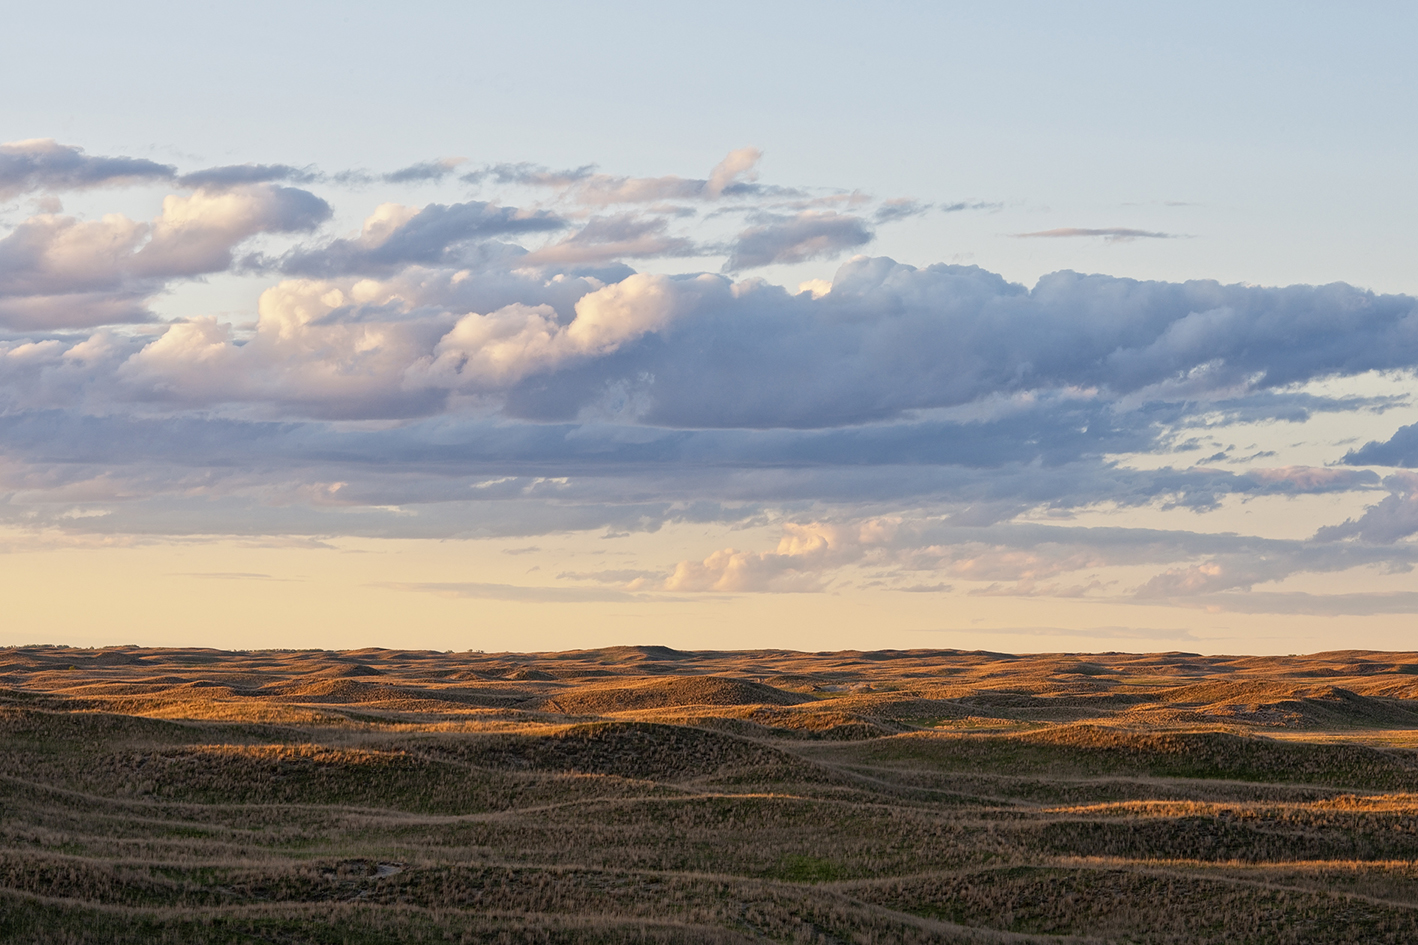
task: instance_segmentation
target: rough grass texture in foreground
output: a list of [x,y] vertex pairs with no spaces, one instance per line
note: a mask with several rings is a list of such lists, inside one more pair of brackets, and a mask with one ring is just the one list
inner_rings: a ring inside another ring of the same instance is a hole
[[1349,652],[1286,658],[1212,658],[1189,654],[1016,656],[951,651],[686,653],[652,646],[522,655],[373,650],[238,653],[191,649],[19,647],[0,651],[0,940],[37,943],[738,942],[1066,942],[1229,943],[1418,942],[1418,654]]

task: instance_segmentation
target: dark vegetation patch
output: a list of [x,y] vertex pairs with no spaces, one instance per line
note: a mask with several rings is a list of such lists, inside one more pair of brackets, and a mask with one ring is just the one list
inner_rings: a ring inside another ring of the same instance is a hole
[[1142,732],[1098,725],[1068,725],[1017,734],[1004,733],[908,735],[871,744],[861,754],[861,763],[922,767],[967,772],[996,772],[1015,776],[1040,775],[1078,777],[1123,776],[1223,780],[1325,785],[1373,790],[1418,790],[1418,751],[1353,744],[1310,744],[1278,741],[1264,736],[1215,731]]
[[1192,876],[1118,869],[1022,867],[885,883],[862,891],[862,898],[891,907],[969,925],[1021,933],[1052,935],[1085,935],[1097,940],[1148,943],[1187,943],[1225,945],[1237,942],[1309,943],[1332,942],[1408,942],[1418,935],[1418,913],[1410,908],[1341,899],[1323,894],[1214,881]]
[[538,736],[509,735],[485,736],[455,741],[440,739],[421,748],[429,756],[448,758],[476,767],[519,772],[558,772],[608,775],[641,780],[675,782],[735,773],[760,775],[767,780],[794,778],[823,780],[821,769],[778,747],[725,733],[692,727],[645,723],[585,723],[553,734]]
[[632,686],[587,688],[545,700],[541,708],[572,715],[599,714],[624,711],[693,706],[795,705],[808,700],[796,694],[760,683],[714,676],[691,676],[670,678]]

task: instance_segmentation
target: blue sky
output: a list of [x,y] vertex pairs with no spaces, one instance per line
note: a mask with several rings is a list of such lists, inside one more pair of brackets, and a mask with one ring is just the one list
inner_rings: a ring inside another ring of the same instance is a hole
[[0,371],[0,519],[20,640],[528,648],[642,641],[691,646],[955,646],[1283,651],[1402,643],[1418,599],[1411,575],[1418,521],[1418,412],[1409,395],[1418,354],[1414,218],[1415,68],[1404,44],[1416,14],[1402,6],[885,5],[415,5],[310,4],[196,12],[176,5],[63,5],[13,13],[0,66],[10,97],[0,121]]

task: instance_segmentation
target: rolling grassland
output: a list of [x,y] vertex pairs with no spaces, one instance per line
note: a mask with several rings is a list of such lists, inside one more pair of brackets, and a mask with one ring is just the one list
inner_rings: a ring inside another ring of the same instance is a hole
[[343,652],[33,647],[0,649],[0,941],[44,943],[298,943],[471,942],[835,943],[1040,942],[1244,943],[1418,943],[1418,654],[1354,651],[1285,658],[1205,657],[1182,653],[1017,656],[976,652],[684,652],[645,646],[528,655],[369,650]]

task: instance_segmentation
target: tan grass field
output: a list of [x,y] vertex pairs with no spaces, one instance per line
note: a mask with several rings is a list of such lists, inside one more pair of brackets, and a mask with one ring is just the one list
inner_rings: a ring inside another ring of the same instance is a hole
[[1181,653],[1016,656],[982,652],[682,652],[651,646],[534,654],[104,648],[0,648],[0,940],[37,943],[736,942],[891,943],[895,942],[1418,943],[1418,653],[1339,652],[1297,657],[1207,657]]

